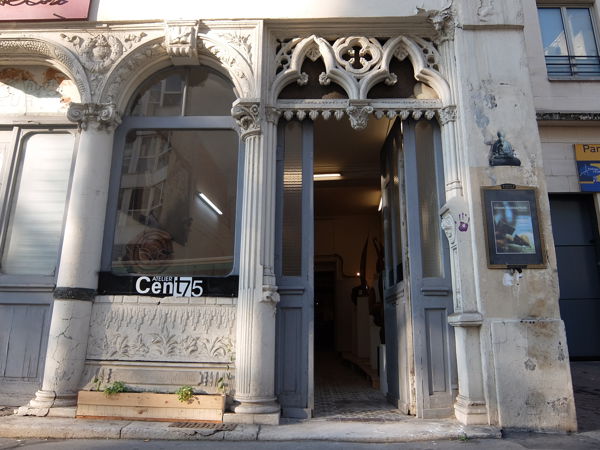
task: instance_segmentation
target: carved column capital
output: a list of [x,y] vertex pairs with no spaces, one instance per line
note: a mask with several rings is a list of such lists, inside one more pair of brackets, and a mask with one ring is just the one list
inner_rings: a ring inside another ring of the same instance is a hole
[[243,140],[253,135],[257,135],[261,133],[261,113],[259,99],[238,99],[233,104],[231,114],[236,121],[240,129],[240,133]]
[[198,32],[198,25],[197,21],[183,20],[175,20],[165,22],[165,44],[168,54],[174,65],[183,65],[198,64],[198,42],[197,38]]
[[373,112],[374,108],[370,105],[363,102],[351,102],[350,105],[346,109],[346,113],[348,114],[352,128],[358,130],[362,130],[367,127],[369,115]]
[[120,116],[114,103],[99,104],[95,103],[71,103],[67,113],[67,117],[70,121],[78,123],[81,129],[86,130],[91,122],[98,130],[103,130],[111,133],[121,122]]
[[456,107],[454,106],[446,106],[439,110],[437,114],[441,126],[443,126],[450,122],[455,122],[457,117],[456,114]]

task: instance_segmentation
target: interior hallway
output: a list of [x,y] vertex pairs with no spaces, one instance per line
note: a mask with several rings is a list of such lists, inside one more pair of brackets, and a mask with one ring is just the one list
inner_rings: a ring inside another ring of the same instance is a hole
[[403,414],[392,405],[388,403],[385,397],[379,390],[372,388],[370,382],[359,368],[344,360],[334,352],[315,352],[315,407],[314,414],[315,418],[338,421],[381,422],[393,422],[412,419],[412,417]]

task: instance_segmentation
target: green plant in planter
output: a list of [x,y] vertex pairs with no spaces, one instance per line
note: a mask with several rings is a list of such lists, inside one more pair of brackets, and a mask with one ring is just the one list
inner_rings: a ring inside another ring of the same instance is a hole
[[103,390],[104,394],[108,396],[124,392],[127,390],[126,386],[123,382],[119,381],[114,381],[113,383],[109,385]]
[[175,393],[178,397],[179,402],[189,402],[192,398],[194,394],[193,389],[194,388],[188,385],[185,385],[178,388]]
[[226,353],[229,357],[229,361],[226,365],[226,371],[225,375],[220,377],[217,381],[217,387],[218,391],[222,394],[227,394],[228,389],[230,386],[231,381],[233,377],[231,371],[232,366],[235,361],[235,357],[233,345],[229,342],[226,346]]

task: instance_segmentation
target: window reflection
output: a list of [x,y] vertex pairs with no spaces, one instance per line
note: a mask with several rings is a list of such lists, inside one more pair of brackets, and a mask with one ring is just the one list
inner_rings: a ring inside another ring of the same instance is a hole
[[[238,136],[233,130],[134,130],[127,136],[120,187],[117,223],[113,251],[113,273],[157,273],[179,275],[227,275],[233,268],[238,152]],[[222,212],[221,216],[198,196],[203,192]]]

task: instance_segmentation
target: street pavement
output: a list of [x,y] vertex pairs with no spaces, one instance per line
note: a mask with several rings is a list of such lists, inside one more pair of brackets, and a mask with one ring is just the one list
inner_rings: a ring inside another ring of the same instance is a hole
[[144,450],[167,449],[280,449],[284,450],[341,449],[434,449],[489,450],[504,449],[575,450],[600,449],[600,362],[574,362],[572,366],[579,432],[570,434],[531,433],[502,430],[492,427],[465,427],[452,420],[424,420],[414,419],[391,423],[345,422],[315,419],[306,421],[286,420],[279,426],[238,425],[229,429],[219,430],[171,427],[169,423],[74,419],[53,417],[37,418],[10,415],[12,408],[0,408],[0,450],[17,449],[57,450],[82,449],[140,449]]

